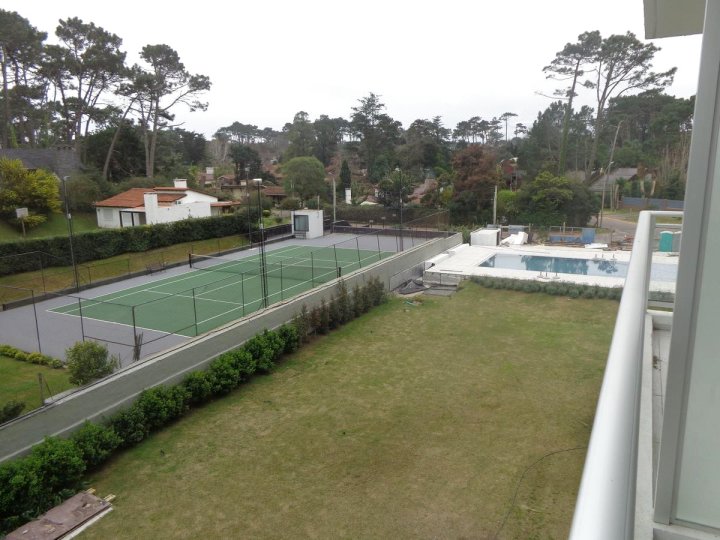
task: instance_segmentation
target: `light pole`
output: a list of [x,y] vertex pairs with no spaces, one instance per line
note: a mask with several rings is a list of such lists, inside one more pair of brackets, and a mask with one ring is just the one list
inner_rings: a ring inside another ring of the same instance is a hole
[[260,258],[261,284],[263,305],[264,309],[268,307],[268,295],[267,272],[264,238],[264,229],[262,208],[261,199],[261,189],[262,179],[258,178],[253,180],[257,187],[258,201],[258,214],[260,238]]
[[[252,248],[252,242],[251,219],[251,215],[250,204],[251,206],[249,187],[249,178],[248,180],[249,172],[249,167],[245,167],[245,182],[247,202],[247,218],[248,232],[249,248]],[[239,182],[239,166],[236,175],[236,182]]]
[[71,262],[73,269],[75,284],[75,291],[79,293],[79,278],[74,253],[74,238],[73,234],[72,217],[69,208],[69,203],[66,182],[69,177],[67,176],[62,177],[63,194],[65,205],[65,211],[68,227]]
[[395,171],[397,174],[399,185],[399,203],[400,225],[400,251],[404,251],[403,225],[403,192],[404,190],[402,172],[400,168],[396,166]]

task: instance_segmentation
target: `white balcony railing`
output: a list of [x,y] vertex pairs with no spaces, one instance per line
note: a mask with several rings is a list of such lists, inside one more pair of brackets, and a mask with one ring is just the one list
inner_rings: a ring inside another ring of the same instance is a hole
[[645,211],[640,213],[630,261],[597,407],[570,533],[571,540],[599,539],[632,539],[634,532],[638,439],[644,331],[653,248],[656,216],[682,217],[682,212],[660,211]]

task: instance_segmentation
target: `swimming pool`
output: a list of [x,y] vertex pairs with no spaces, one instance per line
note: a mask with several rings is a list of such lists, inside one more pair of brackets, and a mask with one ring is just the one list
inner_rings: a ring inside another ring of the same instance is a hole
[[[629,263],[606,258],[588,259],[497,253],[484,261],[478,266],[482,267],[521,270],[536,272],[546,272],[551,273],[624,278],[627,274]],[[676,281],[677,265],[654,263],[651,270],[651,281],[661,281],[672,282]]]

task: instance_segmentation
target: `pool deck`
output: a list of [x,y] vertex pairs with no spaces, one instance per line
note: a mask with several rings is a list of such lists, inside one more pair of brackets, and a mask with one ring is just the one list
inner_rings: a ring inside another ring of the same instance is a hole
[[[487,276],[551,282],[561,282],[603,286],[604,287],[623,287],[625,277],[593,276],[496,268],[478,266],[484,261],[497,253],[507,254],[573,258],[593,260],[602,259],[629,262],[631,251],[611,251],[603,249],[538,245],[502,246],[492,247],[463,244],[430,261],[433,265],[425,270],[425,281],[451,280],[454,276],[457,279],[465,279],[474,276]],[[653,263],[678,265],[678,257],[676,253],[665,253],[655,252],[653,256]],[[675,283],[664,281],[651,281],[650,291],[675,293]]]

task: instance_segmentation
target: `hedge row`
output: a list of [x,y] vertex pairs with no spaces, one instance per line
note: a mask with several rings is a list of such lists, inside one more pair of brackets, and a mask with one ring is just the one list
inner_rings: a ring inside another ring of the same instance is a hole
[[[130,252],[142,252],[175,244],[248,233],[247,212],[238,212],[230,215],[204,218],[189,219],[171,223],[91,231],[74,235],[74,251],[76,262],[81,263],[110,257]],[[0,243],[0,275],[5,275],[38,270],[40,263],[37,257],[24,255],[33,252],[41,252],[45,254],[42,262],[43,266],[66,266],[71,264],[70,258],[69,241],[67,236],[59,236],[44,238]],[[257,220],[257,210],[252,208],[250,218],[254,230]]]
[[131,406],[113,415],[105,426],[87,422],[68,439],[49,437],[34,447],[28,456],[0,465],[0,534],[6,533],[41,514],[71,495],[80,488],[83,474],[102,464],[118,449],[131,447],[184,414],[191,408],[228,393],[257,373],[271,372],[281,355],[293,352],[314,333],[325,333],[329,328],[336,327],[386,300],[384,286],[375,277],[362,287],[355,287],[350,294],[342,281],[336,295],[319,307],[310,311],[304,306],[294,320],[275,331],[265,331],[248,340],[243,346],[221,355],[211,362],[207,370],[192,372],[180,383],[171,387],[161,386],[145,390]]
[[620,300],[623,288],[619,287],[604,287],[593,285],[576,284],[564,282],[545,282],[530,280],[521,280],[517,279],[483,276],[473,276],[471,281],[487,288],[513,290],[527,292],[542,292],[549,295],[566,296],[573,298],[605,298],[609,299]]
[[61,360],[36,352],[28,353],[9,345],[4,344],[0,344],[0,355],[15,359],[21,361],[39,365],[44,365],[52,368],[59,369],[63,368],[64,364]]

